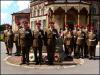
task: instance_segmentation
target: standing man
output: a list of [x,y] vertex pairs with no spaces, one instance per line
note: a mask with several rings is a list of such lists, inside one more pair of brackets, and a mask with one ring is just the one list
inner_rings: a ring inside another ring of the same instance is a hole
[[84,42],[85,38],[85,34],[82,30],[82,26],[79,26],[79,31],[77,31],[77,42],[76,40],[77,48],[77,58],[84,58],[84,46],[85,40]]
[[87,41],[88,29],[86,26],[83,30],[83,31],[85,34],[85,38],[84,43],[85,41],[84,46],[84,57],[87,58],[88,58],[88,50]]
[[68,25],[65,25],[64,36],[64,44],[66,56],[68,56],[68,50],[66,44],[66,36],[68,33],[69,29]]
[[7,52],[6,54],[9,54],[9,51],[7,45],[7,38],[8,26],[6,24],[4,32],[4,40]]
[[50,22],[49,25],[49,27],[45,33],[45,39],[47,42],[46,46],[47,44],[47,55],[48,61],[48,65],[53,65],[54,59],[55,50],[56,44],[56,40],[58,37],[58,33],[54,26],[54,22]]
[[76,33],[77,35],[77,25],[74,25],[73,36],[73,45],[74,57],[76,58],[77,53],[76,50],[76,42],[77,38]]
[[[65,50],[67,57],[67,58],[71,58],[72,57],[73,45],[73,40],[74,42],[73,35],[71,30],[70,28],[64,36],[65,38],[64,37]],[[67,51],[66,52],[66,50],[67,50]]]
[[59,32],[59,36],[58,39],[56,41],[56,46],[59,53],[59,62],[62,62],[64,60],[65,54],[63,47],[64,43],[63,42],[63,30],[61,28]]
[[21,55],[21,51],[20,40],[19,32],[22,27],[21,25],[20,27],[20,22],[18,25],[18,29],[15,33],[14,38],[16,49],[16,53],[15,54],[16,56],[20,56]]
[[88,34],[88,44],[87,42],[89,54],[89,59],[95,59],[95,54],[96,46],[98,42],[97,41],[97,36],[93,29],[92,28]]
[[16,50],[15,55],[18,56],[19,55],[18,50],[19,50],[18,47],[18,30],[14,32],[14,43],[15,41]]
[[32,34],[30,28],[29,30],[28,22],[26,21],[23,22],[23,27],[25,28],[21,29],[20,30],[20,40],[22,52],[22,63],[20,64],[25,64],[29,65],[29,54],[30,48],[32,45]]
[[10,27],[9,25],[8,30],[6,34],[6,44],[8,52],[8,55],[12,55],[12,50],[13,46],[14,36],[11,26]]
[[[39,27],[41,27],[41,23],[37,23],[36,26],[37,26],[36,30],[33,31],[33,47],[35,58],[35,60],[36,64],[35,62],[36,65],[40,64],[41,66],[42,62],[42,50],[44,38],[44,31]],[[38,56],[38,50],[39,52],[39,59]]]

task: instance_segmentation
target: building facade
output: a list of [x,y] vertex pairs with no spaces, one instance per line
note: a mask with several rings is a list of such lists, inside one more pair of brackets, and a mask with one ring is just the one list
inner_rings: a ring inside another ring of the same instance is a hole
[[14,31],[17,29],[17,25],[15,24],[19,21],[23,21],[21,20],[26,19],[29,21],[30,27],[32,30],[36,29],[36,24],[37,22],[41,22],[41,28],[44,29],[48,27],[49,22],[53,21],[55,26],[59,31],[60,27],[61,29],[65,29],[65,26],[66,24],[73,28],[73,25],[78,24],[76,25],[80,25],[87,26],[88,24],[92,25],[91,24],[96,28],[98,34],[100,33],[100,29],[99,31],[100,25],[100,4],[99,0],[31,0],[30,4],[30,8],[17,12],[18,13],[13,13],[12,16],[12,27]]
[[90,12],[89,7],[90,9],[90,4],[86,2],[81,2],[78,0],[79,1],[74,1],[68,0],[70,1],[66,0],[68,1],[64,0],[51,0],[53,1],[49,0],[51,1],[47,0],[34,0],[32,1],[30,7],[31,5],[31,17],[30,19],[31,27],[34,31],[36,24],[36,22],[39,22],[37,21],[41,22],[42,25],[41,26],[42,30],[43,29],[46,27],[48,27],[49,22],[52,21],[55,23],[55,27],[59,30],[60,28],[63,29],[64,29],[66,24],[67,24],[71,27],[73,27],[74,23],[75,24],[81,25],[79,24],[84,25],[85,25],[89,24],[90,18],[89,20],[90,15],[89,14]]
[[[44,29],[47,27],[48,27],[49,22],[52,21],[55,23],[56,24],[54,24],[57,29],[59,30],[60,28],[64,29],[66,24],[67,24],[71,27],[73,27],[74,23],[75,24],[86,26],[89,24],[93,24],[97,29],[100,25],[99,18],[100,18],[99,11],[100,13],[99,7],[100,9],[99,2],[96,0],[31,0],[30,7],[30,21],[31,27],[29,27],[33,30],[34,30],[36,26],[36,22],[41,22],[41,28]],[[99,30],[98,28],[97,30]]]

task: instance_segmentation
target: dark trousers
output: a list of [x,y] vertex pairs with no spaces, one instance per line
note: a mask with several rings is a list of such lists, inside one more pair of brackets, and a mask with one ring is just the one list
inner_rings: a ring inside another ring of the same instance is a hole
[[55,45],[51,45],[53,46],[50,45],[48,46],[47,47],[47,53],[48,63],[51,64],[53,63],[55,58],[54,59],[55,49]]
[[83,59],[84,55],[84,46],[82,45],[77,45],[77,56],[78,58],[82,57]]
[[15,42],[16,50],[16,54],[19,55],[21,54],[21,48],[18,44],[18,42]]
[[24,46],[26,47],[22,47],[22,62],[25,63],[29,63],[29,56],[30,46]]
[[7,46],[7,42],[5,42],[6,50],[7,50],[7,54],[9,54],[9,51]]
[[84,49],[84,57],[88,57],[88,47],[86,43],[85,42]]
[[94,58],[95,56],[95,52],[96,46],[88,46],[89,56],[89,58]]
[[73,45],[74,57],[76,57],[77,56],[76,45],[77,44],[73,44]]
[[71,56],[73,50],[73,46],[71,45],[67,45],[65,48],[65,52],[67,56]]
[[[33,48],[35,57],[35,62],[37,63],[41,63],[42,61],[42,46],[40,47]],[[38,51],[39,53],[39,58],[38,55]]]

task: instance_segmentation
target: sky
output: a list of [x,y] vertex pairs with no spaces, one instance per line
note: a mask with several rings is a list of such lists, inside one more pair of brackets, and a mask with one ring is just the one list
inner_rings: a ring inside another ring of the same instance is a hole
[[3,1],[0,0],[1,2],[0,1],[1,5],[1,12],[0,17],[1,21],[1,25],[5,23],[12,24],[12,15],[10,14],[12,14],[19,11],[30,7],[30,1],[28,0],[4,0],[6,1],[2,0]]

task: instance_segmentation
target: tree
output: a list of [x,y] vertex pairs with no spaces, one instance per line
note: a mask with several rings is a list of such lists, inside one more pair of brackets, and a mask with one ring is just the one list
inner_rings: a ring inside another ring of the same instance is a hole
[[0,26],[0,32],[4,30],[6,26],[12,26],[9,24],[3,24],[1,25]]
[[2,25],[0,25],[0,32],[4,30],[4,26]]

